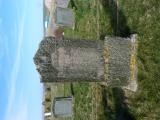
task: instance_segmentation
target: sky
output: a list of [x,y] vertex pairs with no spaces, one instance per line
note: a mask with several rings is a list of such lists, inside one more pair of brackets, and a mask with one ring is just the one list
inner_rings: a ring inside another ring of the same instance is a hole
[[43,36],[43,18],[42,20],[43,14],[43,0],[0,0],[0,120],[42,120],[42,85],[40,82],[39,75],[35,68],[34,62],[33,61],[33,57]]

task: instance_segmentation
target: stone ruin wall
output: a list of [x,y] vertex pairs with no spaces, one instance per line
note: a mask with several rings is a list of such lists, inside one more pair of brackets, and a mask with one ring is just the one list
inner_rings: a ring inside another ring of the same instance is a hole
[[63,82],[70,81],[68,82],[86,81],[91,82],[104,81],[109,86],[127,86],[134,77],[135,80],[135,76],[132,74],[137,74],[134,68],[136,59],[135,53],[135,46],[133,46],[133,42],[131,38],[110,37],[106,37],[104,41],[80,40],[74,40],[68,39],[62,40],[58,40],[52,37],[46,37],[40,44],[39,48],[34,58],[35,63],[40,74],[42,82]]

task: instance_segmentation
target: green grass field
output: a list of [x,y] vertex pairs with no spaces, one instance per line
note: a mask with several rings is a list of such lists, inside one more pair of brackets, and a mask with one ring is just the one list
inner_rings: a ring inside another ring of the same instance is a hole
[[[160,55],[160,2],[159,0],[118,0],[118,2],[114,2],[113,0],[74,0],[75,3],[72,1],[70,5],[74,10],[75,16],[75,28],[74,30],[66,28],[65,31],[65,37],[70,38],[79,38],[95,40],[102,39],[107,35],[111,36],[115,36],[128,37],[132,33],[138,33],[138,54],[137,58],[138,68],[138,91],[135,93],[127,93],[119,88],[107,88],[95,83],[74,83],[72,88],[74,92],[74,120],[135,120],[160,120]],[[64,83],[64,91],[70,91],[70,85]],[[62,92],[62,86],[60,86],[56,92]],[[64,92],[64,95],[68,96],[72,93],[69,92]]]

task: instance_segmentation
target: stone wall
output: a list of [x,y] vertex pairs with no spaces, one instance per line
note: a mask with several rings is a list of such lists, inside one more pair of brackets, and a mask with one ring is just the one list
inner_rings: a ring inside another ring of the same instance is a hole
[[53,37],[46,37],[41,42],[38,50],[34,58],[34,61],[37,67],[38,72],[40,73],[42,82],[80,82],[84,81],[89,82],[99,82],[103,81],[109,86],[116,87],[121,86],[123,87],[128,85],[133,77],[132,76],[131,71],[134,71],[133,68],[137,68],[131,64],[133,57],[131,57],[133,52],[133,43],[131,38],[112,37],[106,37],[104,41],[83,40],[69,39],[60,40]]

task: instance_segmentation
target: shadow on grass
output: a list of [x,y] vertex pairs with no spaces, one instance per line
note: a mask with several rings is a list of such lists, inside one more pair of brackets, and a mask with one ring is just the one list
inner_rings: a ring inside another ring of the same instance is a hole
[[128,25],[127,26],[127,21],[125,16],[122,11],[118,8],[117,3],[116,4],[115,0],[100,0],[103,7],[106,13],[107,14],[108,14],[110,18],[110,22],[113,30],[113,34],[116,36],[125,37],[129,37],[131,33],[131,31]]
[[[134,116],[130,113],[126,102],[125,103],[126,96],[125,98],[124,91],[120,88],[115,88],[111,89],[110,93],[108,89],[105,88],[107,87],[101,86],[102,87],[103,103],[104,108],[104,112],[106,119],[107,120],[136,120]],[[113,99],[113,104],[109,103],[108,100],[112,101],[111,100]],[[113,95],[108,95],[111,94]],[[110,98],[111,96],[112,98]]]
[[73,85],[73,83],[71,83],[70,86],[71,91],[71,95],[74,96],[75,95]]
[[107,93],[108,93],[108,92],[105,86],[101,86],[102,88],[102,99],[103,105],[104,113],[106,120],[114,120],[114,115],[113,117],[114,113],[114,112],[108,103],[108,97],[109,97]]
[[112,90],[113,94],[115,107],[116,114],[115,117],[116,115],[116,120],[135,120],[135,117],[130,113],[126,102],[125,101],[126,97],[125,99],[124,91],[120,88],[113,88]]
[[77,6],[74,0],[70,0],[71,7],[74,8],[76,9],[74,10],[77,10]]

